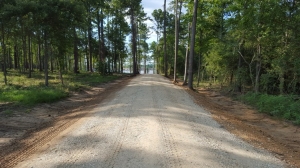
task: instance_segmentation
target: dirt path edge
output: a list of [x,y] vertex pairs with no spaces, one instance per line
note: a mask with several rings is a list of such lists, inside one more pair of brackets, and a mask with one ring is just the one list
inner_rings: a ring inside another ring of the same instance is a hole
[[[97,93],[89,94],[85,95],[84,100],[76,105],[76,101],[73,102],[75,105],[69,107],[61,106],[61,102],[57,106],[54,111],[48,111],[47,113],[57,114],[57,110],[65,111],[62,113],[60,113],[55,117],[49,121],[43,122],[39,124],[28,130],[24,130],[25,132],[23,135],[12,140],[9,144],[5,145],[0,148],[1,153],[0,156],[0,168],[9,168],[14,166],[21,161],[25,159],[56,136],[61,132],[69,127],[85,116],[102,101],[107,98],[111,96],[116,92],[122,89],[128,83],[131,81],[132,77],[124,77],[121,79],[119,79],[109,83],[110,84],[101,85],[90,90],[90,91],[97,90]],[[68,103],[72,100],[64,100]],[[44,108],[49,107],[46,104]],[[55,107],[55,104],[50,105]],[[37,109],[41,109],[40,107]],[[76,97],[76,95],[73,96]]]
[[265,114],[260,113],[251,107],[240,102],[234,101],[230,98],[222,95],[214,91],[204,89],[202,90],[189,90],[187,87],[177,84],[185,89],[194,99],[197,104],[209,111],[214,119],[222,125],[226,129],[240,138],[256,147],[267,150],[272,153],[278,158],[284,161],[292,167],[300,167],[300,130],[299,126],[296,126],[291,123],[273,118]]

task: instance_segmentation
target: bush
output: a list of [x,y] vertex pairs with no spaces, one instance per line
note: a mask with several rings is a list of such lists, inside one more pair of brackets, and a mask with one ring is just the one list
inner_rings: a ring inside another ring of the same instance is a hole
[[279,95],[278,96],[274,95],[262,94],[248,93],[244,95],[239,98],[246,103],[251,105],[255,107],[261,112],[269,114],[272,116],[280,117],[281,118],[292,121],[296,124],[300,124],[300,100],[295,98],[295,96],[291,95],[287,96]]

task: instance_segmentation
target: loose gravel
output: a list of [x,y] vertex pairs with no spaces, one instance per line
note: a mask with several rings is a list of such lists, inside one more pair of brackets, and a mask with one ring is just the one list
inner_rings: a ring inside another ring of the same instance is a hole
[[251,167],[255,168],[259,167],[274,168],[287,167],[284,163],[266,151],[254,147],[231,134],[215,121],[211,117],[210,113],[194,103],[193,99],[181,88],[172,84],[166,79],[158,75],[140,75],[132,80],[126,87],[116,93],[91,111],[90,114],[82,118],[51,141],[45,145],[38,152],[17,165],[16,168],[23,168],[28,167],[37,168],[42,167],[46,168],[63,167],[85,167],[89,168],[98,167],[108,168],[112,167],[129,168],[139,168],[143,167],[147,168],[158,167],[181,167],[185,168],[200,167]]

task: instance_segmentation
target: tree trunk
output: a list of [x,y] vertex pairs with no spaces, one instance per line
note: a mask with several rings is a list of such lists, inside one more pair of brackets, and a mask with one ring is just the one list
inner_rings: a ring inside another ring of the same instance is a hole
[[101,72],[102,70],[102,74],[104,74],[106,70],[105,69],[105,56],[106,58],[105,54],[104,49],[105,51],[105,47],[104,45],[105,43],[104,39],[105,41],[104,36],[104,26],[103,15],[104,17],[103,12],[103,11],[101,8],[101,20],[100,18],[101,26],[100,30],[101,32],[101,45],[100,52],[101,50],[100,54],[101,53],[100,57],[102,66],[103,66]]
[[201,59],[202,55],[201,57],[201,52],[199,53],[198,64],[198,68],[197,81],[197,86],[198,88],[200,83],[200,79],[201,65]]
[[144,74],[147,74],[146,59],[146,54],[144,57]]
[[167,77],[168,75],[168,63],[166,49],[166,11],[167,13],[166,8],[166,0],[164,0],[164,24],[163,28],[164,44],[164,76]]
[[[157,39],[156,52],[157,52],[156,55],[156,73],[159,74],[159,48],[158,50],[159,42],[159,35],[157,31]],[[155,58],[154,59],[155,61]]]
[[259,43],[258,48],[258,57],[256,63],[256,70],[255,85],[255,90],[254,88],[255,93],[258,93],[259,91],[259,84],[260,78],[261,62],[261,46]]
[[[60,58],[57,58],[57,62],[59,73],[59,78],[61,82],[61,85],[64,85],[63,76],[62,72],[64,67],[64,60],[66,59],[61,60]],[[62,55],[60,52],[59,55]]]
[[[89,65],[90,62],[89,61],[88,46],[87,42],[85,45],[85,49],[86,63],[86,71],[89,71],[90,68]],[[88,38],[87,35],[87,33],[85,33],[85,37]]]
[[89,56],[89,67],[88,71],[93,72],[93,68],[92,53],[92,25],[91,12],[91,8],[89,5],[88,10],[88,46],[89,52],[88,50]]
[[[117,58],[118,54],[117,56],[116,42],[114,41],[113,41],[113,72],[117,72]],[[115,29],[115,27],[112,28]],[[114,40],[114,37],[113,38]]]
[[105,57],[104,52],[104,46],[105,48],[104,43],[105,45],[104,40],[105,40],[104,37],[104,26],[103,15],[103,11],[101,8],[101,60],[104,62]]
[[76,30],[75,26],[73,32],[74,30],[74,68],[73,72],[77,74],[79,73],[78,62],[79,53],[78,52],[78,45],[77,47],[78,43],[78,40]]
[[279,83],[280,81],[279,86],[279,90],[281,95],[285,94],[284,93],[284,85],[285,81],[284,74],[283,70],[281,68],[281,72],[279,74]]
[[139,29],[139,25],[138,22],[136,27],[137,41],[137,53],[136,51],[137,57],[137,72],[141,71],[140,70],[140,63],[141,65],[140,60],[141,62],[140,55],[140,40]]
[[[83,69],[82,64],[83,64],[82,61],[82,57],[79,56],[79,71],[81,71]],[[83,60],[84,60],[84,59],[83,58]]]
[[14,69],[18,69],[18,59],[19,61],[18,57],[18,53],[17,49],[18,51],[17,45],[14,45]]
[[136,75],[137,73],[136,68],[137,70],[136,59],[136,30],[135,30],[136,28],[134,18],[134,13],[133,8],[130,9],[131,15],[131,23],[132,39],[132,54],[133,70],[133,74]]
[[[100,12],[98,8],[97,10],[97,27],[98,31],[97,32],[99,41],[98,42],[98,51],[99,49],[98,54],[98,68],[100,68],[100,64],[102,61],[101,57],[102,53],[101,54],[102,50],[101,52],[102,47],[101,36],[101,31],[100,22],[101,24],[100,17]],[[98,69],[98,72],[101,72],[101,69]]]
[[26,36],[24,35],[22,36],[23,48],[23,72],[25,72],[27,68],[27,57],[26,42]]
[[9,69],[12,69],[13,67],[11,53],[11,48],[9,48],[8,51],[8,61]]
[[38,39],[39,37],[38,42],[38,52],[39,66],[39,71],[42,72],[43,70],[43,65],[42,67],[43,62],[42,64],[43,60],[42,62],[41,49],[41,45],[40,34],[39,36]]
[[123,59],[122,57],[120,61],[121,73],[123,73]]
[[1,43],[2,47],[3,63],[3,69],[4,81],[5,85],[9,84],[7,82],[7,76],[6,63],[7,65],[6,60],[6,51],[5,36],[4,27],[3,22],[1,27],[2,29],[2,45]]
[[31,48],[31,37],[29,32],[28,35],[28,61],[29,67],[28,65],[29,70],[28,74],[28,78],[31,78],[32,76],[32,63]]
[[45,30],[44,35],[45,46],[44,61],[44,70],[45,82],[45,86],[48,86],[48,59],[49,57],[48,52],[49,54],[48,45],[47,33]]
[[48,48],[48,54],[49,52],[48,58],[50,58],[50,70],[53,74],[54,72],[54,68],[53,55],[53,50],[51,45],[49,45]]
[[196,30],[197,14],[198,4],[198,0],[194,0],[193,19],[192,27],[192,31],[190,47],[189,64],[189,69],[188,74],[189,72],[188,85],[189,89],[193,89],[193,66],[194,52],[195,40]]
[[189,22],[188,27],[188,39],[186,49],[185,63],[185,67],[184,78],[183,85],[186,85],[187,83],[188,69],[189,52],[189,46],[190,32],[190,28],[191,26]]
[[178,0],[175,0],[175,47],[174,62],[174,75],[173,82],[176,82],[176,73],[177,69],[176,71],[177,64],[178,48],[178,44],[179,40],[178,39],[179,35],[178,26],[178,15],[177,17],[178,13],[177,15],[178,11]]

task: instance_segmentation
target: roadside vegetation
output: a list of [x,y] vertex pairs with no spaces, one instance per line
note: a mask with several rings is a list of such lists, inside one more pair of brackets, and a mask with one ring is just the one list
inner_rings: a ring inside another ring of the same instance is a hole
[[[293,94],[274,94],[260,93],[256,93],[250,90],[246,91],[243,93],[235,90],[233,86],[227,85],[224,86],[224,84],[217,80],[212,80],[208,78],[204,78],[201,82],[197,83],[197,79],[196,77],[193,86],[196,90],[202,88],[203,88],[220,92],[225,95],[229,96],[235,100],[242,102],[251,106],[258,110],[259,112],[268,114],[268,115],[276,117],[276,118],[290,121],[296,125],[300,125],[300,99],[299,95]],[[183,80],[182,75],[178,79]]]
[[300,103],[299,96],[293,95],[275,95],[261,94],[257,94],[250,92],[246,94],[239,97],[242,101],[257,108],[260,112],[266,113],[270,115],[292,121],[295,124],[300,125],[300,111],[299,113],[300,107]]
[[[162,38],[152,44],[151,49],[157,59],[159,72],[163,74],[167,69],[169,77],[174,74],[174,82],[177,76],[185,75],[184,82],[191,89],[197,87],[201,87],[217,89],[227,93],[242,101],[255,107],[261,112],[284,119],[289,120],[296,124],[300,123],[300,103],[299,99],[300,91],[300,59],[299,55],[300,51],[299,44],[300,3],[294,0],[288,1],[275,0],[271,2],[255,1],[226,0],[206,1],[178,1],[174,1],[175,13],[171,12],[176,17],[167,17],[168,21],[167,28],[172,29],[171,33],[167,33],[167,45],[169,57],[169,66],[163,66],[165,63]],[[163,31],[163,10],[157,10],[152,13],[158,29],[157,33],[160,38]],[[180,27],[179,31],[180,42],[177,48],[176,35],[172,32],[176,31],[176,23],[178,20]],[[182,3],[186,7],[187,13],[180,17]],[[197,18],[195,23],[194,21],[195,16]],[[195,42],[191,39],[195,37]],[[196,27],[196,31],[192,30]]]
[[[88,0],[84,1],[64,0],[0,0],[0,69],[1,101],[28,104],[35,102],[50,102],[68,96],[69,91],[78,90],[87,85],[101,81],[103,77],[97,76],[97,74],[105,75],[115,73],[122,73],[125,67],[136,76],[143,65],[145,72],[149,64],[155,68],[155,72],[166,76],[174,76],[174,83],[179,76],[184,76],[184,84],[188,84],[189,88],[193,89],[195,81],[197,86],[226,88],[228,92],[244,94],[243,101],[255,106],[261,111],[299,123],[300,110],[295,110],[299,105],[299,101],[292,99],[295,95],[300,95],[300,49],[299,45],[300,37],[300,2],[293,0],[286,1],[276,0],[267,3],[260,1],[223,0],[207,1],[173,0],[168,5],[165,0],[160,3],[164,8],[153,10],[151,20],[155,24],[151,27],[146,23],[150,20],[141,5],[142,0],[106,0],[100,1]],[[147,43],[151,34],[156,34],[156,40]],[[125,38],[131,37],[129,44]],[[87,71],[92,74],[79,73]],[[43,80],[43,76],[50,77]],[[131,23],[126,22],[127,17]],[[56,75],[52,74],[55,70]]]
[[[8,85],[0,84],[0,102],[5,103],[11,103],[28,106],[32,106],[41,103],[48,103],[60,100],[68,96],[71,92],[75,92],[87,89],[92,86],[98,85],[104,83],[120,78],[120,76],[114,75],[106,76],[102,76],[96,73],[79,73],[81,74],[68,73],[64,75],[64,84],[62,85],[58,76],[56,73],[49,74],[49,86],[44,86],[44,77],[42,73],[36,72],[32,73],[32,78],[28,78],[27,74],[21,73],[14,71],[10,71],[8,77]],[[0,78],[4,76],[1,73]]]

